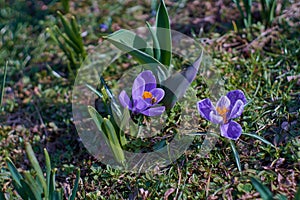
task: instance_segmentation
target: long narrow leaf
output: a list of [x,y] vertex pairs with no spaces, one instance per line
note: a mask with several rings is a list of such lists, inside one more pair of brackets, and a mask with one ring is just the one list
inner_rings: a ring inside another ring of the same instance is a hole
[[76,193],[78,189],[78,187],[80,176],[80,169],[78,169],[76,174],[76,178],[72,192],[71,197],[70,195],[69,200],[75,200],[76,196]]
[[55,197],[56,193],[55,190],[56,192],[55,178],[55,174],[57,169],[52,169],[51,172],[50,177],[49,192],[49,198],[50,200],[53,199],[58,199],[56,198]]
[[76,44],[80,44],[80,42],[81,38],[76,35],[75,31],[74,33],[69,22],[68,23],[66,19],[62,14],[62,13],[58,11],[57,13],[62,23],[66,33],[71,40]]
[[151,33],[152,38],[153,42],[153,54],[155,59],[160,60],[161,53],[160,50],[159,42],[156,35],[151,26],[147,21],[146,24],[150,33]]
[[6,162],[9,170],[14,181],[20,186],[21,186],[20,180],[23,179],[22,175],[20,174],[12,161],[8,158],[6,158]]
[[22,187],[22,188],[26,193],[29,199],[32,200],[40,200],[36,198],[34,192],[36,191],[32,191],[32,190],[28,184],[29,183],[26,183],[22,178],[21,181],[20,180]]
[[256,134],[247,133],[243,133],[243,135],[246,135],[254,138],[259,140],[264,143],[273,147],[274,148],[276,148],[273,144],[262,137]]
[[[106,37],[106,39],[118,48],[123,51],[131,55],[135,58],[142,64],[149,65],[150,68],[149,68],[156,76],[159,80],[159,82],[161,82],[165,80],[168,74],[168,72],[165,68],[164,65],[157,60],[155,58],[140,50],[128,45],[121,40],[116,40],[113,38],[109,36]],[[152,66],[155,65],[155,68]]]
[[0,95],[0,108],[2,105],[4,93],[5,83],[6,82],[7,68],[8,62],[6,62],[6,64],[4,68],[3,80],[2,81]]
[[0,188],[0,200],[6,200],[4,193],[2,192],[2,188]]
[[23,180],[22,178],[20,181],[20,185],[18,185],[13,179],[12,183],[14,187],[14,188],[17,192],[22,198],[23,200],[27,200],[29,199],[28,195],[25,190],[21,184],[21,180]]
[[262,199],[265,200],[272,200],[273,198],[273,196],[271,192],[268,188],[255,178],[253,177],[251,177],[251,180],[252,184],[260,194]]
[[236,162],[238,169],[241,173],[242,170],[240,160],[239,154],[237,150],[233,141],[231,139],[230,141],[231,149],[232,149]]
[[103,95],[95,88],[88,84],[85,85],[98,96],[98,97],[103,98]]
[[[42,200],[42,196],[43,190],[42,186],[38,185],[37,183],[30,173],[31,172],[25,171],[27,172],[24,172],[25,181],[32,192],[35,198],[35,199],[40,200]],[[28,195],[33,195],[30,193],[28,193]]]
[[131,31],[123,29],[122,29],[102,38],[107,39],[111,42],[118,48],[121,50],[123,50],[123,46],[118,44],[121,44],[125,45],[131,49],[136,49],[141,51],[151,56],[153,55],[151,46],[142,38],[135,33]]
[[26,142],[25,145],[26,152],[29,160],[32,166],[36,172],[40,182],[41,182],[42,185],[44,190],[46,200],[48,197],[48,188],[46,183],[45,178],[43,175],[42,169],[41,168],[38,162],[38,161],[35,156],[31,146],[30,143]]
[[298,184],[298,189],[295,195],[295,198],[293,199],[298,200],[300,199],[300,184]]
[[168,14],[167,9],[163,0],[160,0],[160,4],[158,10],[156,18],[156,26],[157,28],[156,33],[159,44],[161,50],[160,57],[160,62],[167,66],[170,66],[171,62],[172,54],[172,43],[170,27],[170,23]]
[[104,121],[103,126],[108,137],[111,149],[112,150],[115,157],[119,163],[123,163],[125,160],[125,158],[124,153],[118,138],[114,128],[110,120],[105,118]]
[[47,150],[45,148],[44,151],[45,158],[46,168],[46,180],[48,188],[48,197],[50,196],[49,191],[50,191],[50,187],[51,171],[51,164],[50,157]]

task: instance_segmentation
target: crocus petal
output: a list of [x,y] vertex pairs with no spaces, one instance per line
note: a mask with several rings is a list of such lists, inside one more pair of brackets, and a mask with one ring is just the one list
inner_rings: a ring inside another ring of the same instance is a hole
[[208,99],[204,99],[198,102],[197,103],[197,107],[199,112],[201,116],[207,120],[211,121],[210,120],[210,113],[213,111],[215,111],[215,109],[210,100],[210,99],[206,98]]
[[232,140],[237,140],[240,136],[242,133],[242,128],[238,123],[234,121],[230,121],[229,123],[221,125],[220,130],[221,128],[221,134],[222,136]]
[[215,111],[211,111],[209,117],[211,122],[215,123],[216,124],[223,124],[223,117],[215,113]]
[[163,98],[165,94],[164,90],[160,88],[155,88],[150,91],[152,93],[153,97],[157,98],[156,99],[156,103],[159,103]]
[[149,107],[149,106],[142,97],[137,98],[139,99],[134,100],[133,105],[135,113],[136,112],[141,113],[141,111],[143,111]]
[[247,102],[246,98],[244,94],[241,90],[235,90],[228,92],[226,96],[229,98],[231,105],[230,104],[230,109],[234,108],[233,107],[236,103],[236,101],[241,100],[243,102],[244,106]]
[[142,74],[141,72],[139,76],[145,81],[145,91],[149,91],[155,88],[156,88],[156,79],[152,72],[149,70],[145,70],[147,71],[143,71]]
[[122,106],[126,108],[131,109],[132,107],[132,103],[131,105],[130,99],[125,91],[123,89],[119,95],[119,100]]
[[162,114],[165,110],[165,106],[161,106],[157,107],[153,107],[146,110],[142,112],[141,113],[147,116],[158,116]]
[[136,100],[143,95],[143,93],[145,90],[145,82],[143,78],[142,79],[140,75],[138,75],[134,81],[132,88],[132,99]]
[[228,97],[224,96],[222,96],[219,100],[216,105],[216,108],[219,108],[217,107],[221,108],[225,108],[229,110],[230,105],[230,101]]
[[239,117],[242,113],[244,109],[244,104],[241,100],[237,100],[235,104],[233,106],[230,114],[228,120],[233,119]]

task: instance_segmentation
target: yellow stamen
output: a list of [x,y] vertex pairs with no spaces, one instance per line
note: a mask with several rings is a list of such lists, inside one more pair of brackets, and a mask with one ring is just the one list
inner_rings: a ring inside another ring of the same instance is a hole
[[153,98],[152,97],[152,93],[147,91],[144,91],[143,96],[142,94],[143,99]]
[[227,119],[226,115],[229,110],[225,107],[217,107],[216,110],[220,116],[222,116],[224,123],[228,122],[227,121]]

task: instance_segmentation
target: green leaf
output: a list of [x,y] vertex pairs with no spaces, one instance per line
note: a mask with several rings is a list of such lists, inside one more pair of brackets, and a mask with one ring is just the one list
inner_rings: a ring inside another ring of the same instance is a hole
[[273,196],[270,190],[259,181],[256,178],[252,177],[251,176],[251,181],[253,185],[260,194],[262,199],[265,200],[272,200],[273,198]]
[[271,143],[262,137],[256,134],[247,133],[243,133],[243,135],[249,136],[259,140],[264,143],[271,146],[276,149],[276,147]]
[[90,106],[88,106],[88,111],[90,115],[94,121],[99,131],[100,129],[100,132],[104,132],[103,131],[101,126],[104,120],[103,118],[97,111],[94,107]]
[[25,191],[28,196],[30,200],[39,200],[35,197],[34,192],[36,191],[32,191],[32,190],[28,184],[22,179],[20,181],[22,186],[22,190]]
[[232,149],[236,162],[238,169],[241,173],[242,170],[240,160],[239,154],[235,146],[235,144],[231,139],[230,141],[231,149]]
[[20,174],[12,161],[8,158],[6,158],[6,162],[9,170],[11,174],[13,179],[16,183],[17,184],[20,186],[21,186],[21,184],[20,180],[23,179],[22,175]]
[[147,21],[146,24],[150,33],[151,33],[152,38],[153,42],[153,54],[155,59],[160,60],[161,53],[160,50],[159,42],[156,35],[151,26]]
[[26,191],[21,184],[21,180],[23,180],[22,178],[20,181],[20,185],[18,185],[13,179],[12,183],[14,187],[17,192],[22,198],[24,200],[28,200],[29,198],[27,193],[26,192]]
[[43,175],[42,169],[41,168],[38,162],[38,161],[35,156],[31,146],[30,143],[26,142],[25,145],[25,149],[29,160],[32,166],[33,167],[37,174],[37,176],[42,185],[44,190],[46,200],[48,197],[48,188],[46,183],[45,178]]
[[165,95],[162,101],[161,102],[166,108],[167,109],[171,109],[175,104],[185,93],[187,89],[188,89],[195,78],[198,72],[198,70],[202,61],[203,53],[203,51],[201,54],[191,66],[189,66],[174,74],[160,84],[160,87],[165,90]]
[[[142,38],[135,33],[131,31],[123,29],[121,29],[107,36],[103,36],[103,38],[108,40],[112,43],[118,48],[123,51],[127,51],[127,49],[135,49],[143,52],[151,56],[153,55],[151,46]],[[123,45],[127,45],[125,46],[129,47],[124,49]]]
[[50,193],[50,187],[51,171],[51,163],[49,155],[46,149],[44,148],[45,161],[46,165],[46,178],[48,189],[48,197],[50,196],[49,191]]
[[55,174],[57,169],[52,169],[51,172],[50,176],[49,191],[49,198],[50,200],[55,199],[56,199],[55,196],[56,187],[55,182]]
[[[25,171],[27,172],[24,172],[25,181],[28,186],[32,192],[36,200],[42,200],[42,196],[43,190],[42,186],[40,186],[37,182],[32,176],[30,173],[31,172]],[[31,193],[28,193],[29,196],[32,195]]]
[[120,133],[119,132],[120,138],[120,142],[123,147],[126,143],[127,143],[125,135],[123,130],[127,127],[126,126],[129,122],[130,118],[130,114],[129,110],[125,108],[123,111],[122,117],[120,118],[121,122],[119,129]]
[[4,193],[2,192],[2,188],[0,188],[0,200],[6,200]]
[[0,108],[2,105],[4,95],[5,81],[6,83],[7,68],[8,62],[6,62],[6,64],[4,68],[4,72],[1,86],[0,95]]
[[156,32],[157,40],[158,38],[161,53],[160,54],[160,62],[167,66],[170,66],[171,62],[172,54],[172,43],[170,27],[170,23],[168,13],[165,4],[163,0],[160,0],[160,4],[157,12],[156,21],[156,26],[157,28]]
[[293,199],[298,200],[300,199],[300,183],[298,186],[298,189],[295,195],[295,198]]
[[95,88],[88,84],[86,84],[87,87],[98,96],[98,97],[103,98],[103,95]]
[[76,196],[76,193],[78,189],[78,187],[80,176],[80,169],[78,169],[76,174],[76,178],[72,192],[71,197],[70,195],[69,200],[75,200]]
[[[66,33],[70,39],[71,40],[75,43],[73,44],[80,44],[81,42],[81,36],[77,34],[79,33],[73,31],[73,29],[72,29],[70,24],[62,14],[62,13],[58,11],[57,13],[62,23]],[[80,46],[79,47],[80,49]]]
[[124,153],[114,128],[112,124],[109,119],[104,118],[103,126],[102,126],[104,131],[108,137],[109,142],[111,149],[112,150],[115,157],[118,162],[122,164],[123,162],[124,164],[125,158]]

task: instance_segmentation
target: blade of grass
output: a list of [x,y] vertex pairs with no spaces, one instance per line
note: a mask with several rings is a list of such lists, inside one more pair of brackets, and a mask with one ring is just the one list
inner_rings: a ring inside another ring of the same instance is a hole
[[276,147],[271,143],[262,137],[256,134],[247,133],[243,133],[243,135],[248,135],[246,136],[252,137],[259,140],[264,143],[271,146],[276,149]]
[[272,200],[273,198],[273,196],[271,192],[268,188],[255,178],[253,177],[251,177],[251,180],[252,184],[260,194],[262,199],[265,200]]
[[1,91],[0,96],[0,108],[2,105],[4,95],[5,81],[6,81],[7,69],[8,62],[7,61],[4,68],[4,72],[1,88],[1,89],[0,93]]
[[71,197],[70,195],[69,200],[75,200],[76,196],[76,193],[78,189],[78,187],[80,176],[80,169],[78,169],[76,174],[76,178],[72,192]]
[[46,165],[46,178],[48,189],[48,198],[50,195],[50,187],[51,171],[51,164],[50,157],[46,149],[44,148],[45,161]]
[[240,160],[239,154],[235,146],[235,144],[231,139],[230,141],[231,149],[232,149],[234,156],[234,157],[236,161],[237,166],[240,173],[242,170]]
[[8,158],[6,158],[6,162],[9,170],[14,181],[20,186],[21,186],[20,180],[23,179],[22,175],[20,174],[12,161]]

